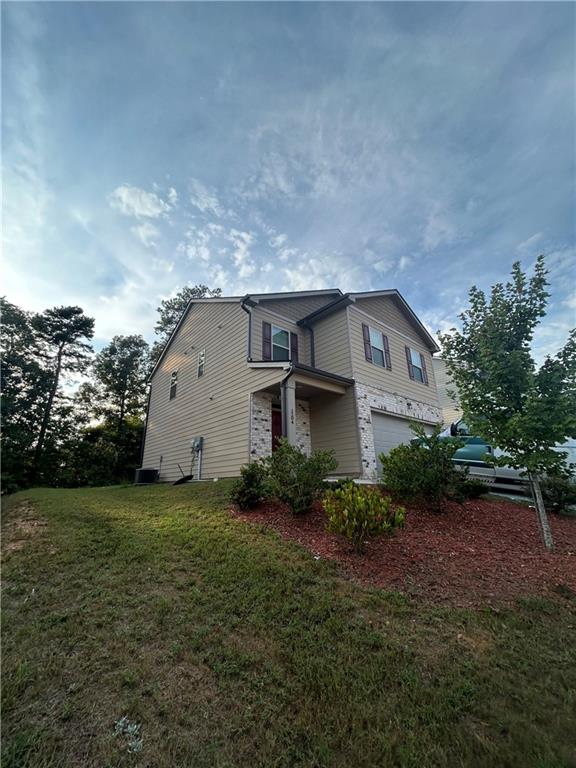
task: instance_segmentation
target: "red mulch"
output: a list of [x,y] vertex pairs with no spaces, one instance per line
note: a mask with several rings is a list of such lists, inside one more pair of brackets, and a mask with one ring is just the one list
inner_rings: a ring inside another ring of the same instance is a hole
[[561,596],[576,600],[576,518],[550,516],[555,546],[554,552],[548,553],[541,542],[535,509],[502,500],[473,500],[462,504],[450,503],[446,512],[438,514],[413,506],[408,508],[405,527],[392,535],[375,538],[368,542],[364,555],[355,554],[344,537],[326,532],[324,513],[320,504],[304,516],[294,517],[284,505],[266,504],[246,513],[232,510],[233,515],[245,521],[269,526],[285,538],[296,541],[320,557],[337,561],[349,575],[363,582],[400,591],[435,602],[463,606],[509,603],[518,597],[529,595]]

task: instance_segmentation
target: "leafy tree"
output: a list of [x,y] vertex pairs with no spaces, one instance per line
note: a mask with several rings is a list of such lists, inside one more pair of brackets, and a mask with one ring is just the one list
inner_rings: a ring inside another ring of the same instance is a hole
[[32,317],[31,326],[35,332],[40,346],[40,354],[44,359],[49,373],[50,383],[43,407],[39,431],[35,447],[33,465],[33,479],[37,479],[47,434],[49,429],[54,405],[62,375],[74,372],[85,372],[88,366],[92,349],[85,341],[93,337],[94,329],[94,319],[86,316],[81,308],[76,306],[50,308]]
[[533,275],[529,280],[518,261],[513,266],[511,280],[504,285],[500,283],[493,286],[489,301],[482,290],[474,286],[469,293],[470,307],[461,315],[462,331],[453,328],[448,334],[439,334],[448,371],[457,390],[466,421],[474,432],[502,450],[505,455],[493,461],[497,464],[506,464],[526,471],[532,483],[543,537],[547,546],[552,547],[551,534],[540,492],[538,479],[541,474],[557,470],[566,457],[552,448],[570,437],[576,437],[576,332],[572,331],[564,348],[555,357],[548,357],[538,370],[531,354],[531,344],[535,328],[546,313],[548,280],[544,259],[541,255],[537,260]]
[[43,368],[39,344],[31,322],[31,314],[24,311],[4,298],[0,298],[0,307],[2,315],[2,325],[0,335],[1,366],[0,371],[1,378],[2,466],[2,484],[3,492],[16,490],[25,485],[31,462],[31,450],[38,433],[38,429],[50,384],[50,376]]
[[147,342],[139,335],[121,336],[113,336],[113,340],[96,355],[94,366],[96,385],[100,392],[99,407],[108,418],[116,421],[119,436],[122,434],[126,417],[136,416],[141,418],[145,409],[146,389],[146,378],[149,350]]
[[121,450],[118,448],[117,421],[104,420],[101,424],[87,426],[78,433],[75,440],[67,446],[65,451],[61,453],[62,458],[61,465],[57,478],[57,484],[68,487],[87,486],[100,486],[121,482],[133,482],[135,469],[140,465],[140,453],[143,429],[143,423],[139,418],[129,417],[125,420]]
[[173,297],[162,300],[158,312],[160,316],[155,326],[155,333],[159,336],[159,340],[154,343],[150,357],[150,361],[152,366],[157,362],[166,344],[192,299],[221,296],[221,288],[211,288],[202,284],[192,286],[186,286]]

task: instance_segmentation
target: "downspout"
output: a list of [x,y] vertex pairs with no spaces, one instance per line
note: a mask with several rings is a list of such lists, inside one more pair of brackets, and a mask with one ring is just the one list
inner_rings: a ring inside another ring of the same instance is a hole
[[246,303],[250,298],[247,296],[243,298],[241,303],[241,307],[248,315],[248,327],[247,350],[247,360],[250,361],[252,360],[252,356],[251,352],[252,346],[252,318],[251,307],[247,306]]
[[314,331],[313,326],[307,326],[310,333],[310,352],[311,366],[315,368],[315,344]]
[[282,437],[287,437],[288,431],[288,415],[287,400],[286,389],[287,391],[286,383],[293,373],[293,366],[291,364],[286,375],[282,380],[280,384],[281,396],[281,405],[282,427]]
[[143,467],[143,462],[148,422],[150,408],[151,394],[151,384],[149,387],[147,401],[145,422],[144,429],[142,437],[140,457],[140,466]]

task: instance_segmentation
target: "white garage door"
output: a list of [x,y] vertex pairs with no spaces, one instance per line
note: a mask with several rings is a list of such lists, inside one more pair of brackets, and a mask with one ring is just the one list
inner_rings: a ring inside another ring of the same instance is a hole
[[[376,458],[382,453],[387,454],[395,447],[403,443],[409,443],[414,436],[407,419],[374,412],[372,412],[372,420]],[[432,427],[425,425],[425,429],[429,434],[432,430]],[[381,465],[378,460],[378,471],[381,472]]]

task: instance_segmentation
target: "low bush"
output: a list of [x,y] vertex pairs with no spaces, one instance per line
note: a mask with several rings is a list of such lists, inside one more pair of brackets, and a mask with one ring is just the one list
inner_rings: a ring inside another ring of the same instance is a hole
[[259,462],[255,462],[241,467],[241,477],[236,480],[232,487],[230,499],[233,503],[237,504],[240,509],[245,510],[251,509],[263,500],[268,494],[268,475],[266,466]]
[[342,534],[350,540],[355,551],[359,553],[363,551],[366,538],[390,532],[394,529],[403,525],[405,520],[405,511],[402,507],[394,506],[391,499],[376,489],[358,485],[350,481],[344,485],[328,492],[324,499],[324,506],[328,519],[328,530],[332,532]]
[[462,478],[455,488],[455,492],[454,499],[461,501],[479,498],[483,495],[489,493],[490,489],[486,483],[477,479],[467,477],[467,474],[462,473]]
[[308,511],[313,502],[322,496],[325,477],[337,468],[337,462],[332,451],[317,451],[308,456],[297,447],[290,444],[286,439],[282,437],[271,456],[263,460],[267,473],[269,488],[271,495],[289,505],[294,514],[301,514]]
[[553,512],[560,513],[565,512],[571,505],[576,505],[576,480],[572,477],[561,475],[550,475],[540,480],[540,485],[546,508]]
[[462,445],[462,441],[456,438],[440,438],[441,426],[436,426],[432,434],[428,436],[420,425],[410,425],[416,437],[410,444],[404,444],[392,449],[388,455],[381,454],[379,458],[383,468],[382,480],[386,488],[396,497],[407,500],[417,500],[427,503],[433,511],[440,511],[446,499],[458,496],[458,489],[466,479],[465,475],[458,470],[452,459],[455,453]]

